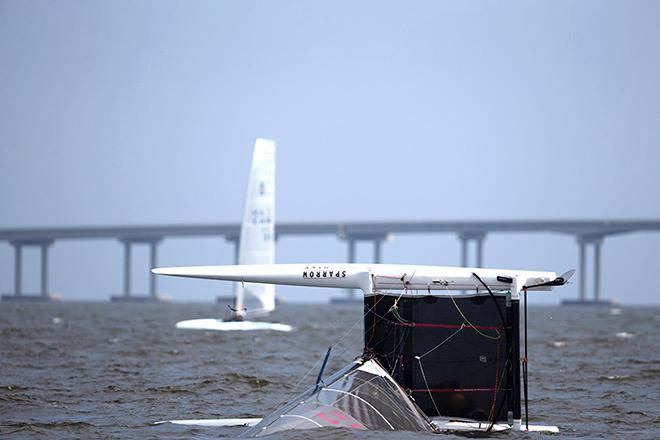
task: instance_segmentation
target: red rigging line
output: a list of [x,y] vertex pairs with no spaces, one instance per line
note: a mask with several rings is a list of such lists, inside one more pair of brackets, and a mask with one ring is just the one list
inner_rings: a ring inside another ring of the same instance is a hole
[[412,389],[411,392],[425,392],[440,393],[463,392],[490,392],[497,391],[497,387],[493,388],[459,388],[437,389],[433,388],[427,389]]
[[449,329],[456,329],[464,327],[477,329],[482,330],[501,330],[503,326],[491,326],[469,325],[442,324],[430,323],[418,323],[414,322],[406,323],[402,323],[393,321],[389,321],[396,325],[411,327],[438,328]]
[[[517,298],[512,298],[512,292],[502,291],[494,292],[477,274],[473,274],[475,281],[488,292],[485,299],[476,303],[472,298],[449,295],[429,301],[422,297],[403,297],[410,286],[408,276],[397,278],[377,279],[379,283],[391,283],[402,288],[401,293],[373,292],[373,299],[365,298],[365,352],[384,362],[383,364],[408,393],[413,393],[421,409],[430,415],[434,414],[469,418],[470,414],[477,414],[473,409],[467,410],[445,407],[453,395],[463,394],[472,401],[486,424],[487,432],[491,432],[495,424],[513,418],[513,423],[522,419],[522,427],[526,428],[526,417],[520,417],[520,390],[522,383],[516,386],[516,380],[527,382],[527,376],[515,371],[516,361],[522,361],[523,374],[527,367],[525,360],[515,351],[518,344],[524,349],[522,338],[513,332],[515,326],[523,326],[518,320]],[[471,330],[456,343],[477,344],[489,353],[488,366],[478,366],[481,375],[487,371],[488,378],[484,377],[485,383],[475,383],[469,374],[458,373],[463,367],[437,366],[439,361],[450,359],[455,363],[470,368],[468,364],[474,360],[462,358],[462,350],[455,351],[454,343],[442,353],[430,354],[463,330]],[[474,341],[474,332],[496,343]],[[520,309],[522,313],[527,290],[521,288]],[[456,370],[456,380],[448,381],[447,376],[455,377],[452,370]],[[428,353],[420,353],[432,347]],[[431,364],[423,364],[430,359]]]
[[365,316],[366,318],[367,313],[372,312],[373,314],[373,322],[371,328],[371,334],[369,339],[365,344],[365,348],[369,347],[371,342],[372,341],[375,334],[376,324],[377,324],[376,315],[375,309],[377,305],[383,297],[384,296],[380,296],[377,300],[375,296],[374,297],[374,304],[371,306],[369,311],[363,313],[363,320]]

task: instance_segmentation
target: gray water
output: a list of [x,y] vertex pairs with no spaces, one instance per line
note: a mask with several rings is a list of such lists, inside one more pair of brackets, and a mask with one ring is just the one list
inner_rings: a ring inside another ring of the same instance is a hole
[[[176,320],[225,316],[226,306],[210,304],[123,304],[97,303],[22,304],[0,303],[0,438],[201,438],[236,437],[243,429],[152,425],[157,420],[190,418],[260,417],[313,383],[318,369],[313,368],[330,344],[336,344],[327,371],[338,369],[361,353],[362,341],[361,308],[339,307],[324,305],[283,305],[272,318],[298,327],[293,333],[238,332],[222,333],[174,330]],[[623,307],[620,314],[613,314],[610,308],[534,307],[530,308],[530,422],[559,425],[561,432],[553,438],[660,438],[660,307]],[[314,438],[421,438],[419,434],[327,430],[313,433]],[[490,435],[496,438],[548,438],[548,434],[507,433]],[[308,438],[311,433],[302,431],[283,434],[283,439]]]

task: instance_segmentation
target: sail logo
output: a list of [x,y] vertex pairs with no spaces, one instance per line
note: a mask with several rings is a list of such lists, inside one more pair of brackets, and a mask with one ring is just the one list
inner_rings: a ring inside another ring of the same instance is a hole
[[316,270],[315,271],[313,267],[312,270],[304,270],[301,276],[305,279],[312,278],[346,278],[346,270]]
[[266,209],[260,209],[256,208],[251,210],[250,215],[250,222],[255,225],[259,225],[268,224],[272,223],[271,217],[270,210]]

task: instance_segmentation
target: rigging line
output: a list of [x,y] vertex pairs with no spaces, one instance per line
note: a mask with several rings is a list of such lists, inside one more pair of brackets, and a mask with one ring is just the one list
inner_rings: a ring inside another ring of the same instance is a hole
[[[377,323],[376,318],[377,312],[376,314],[375,308],[377,303],[376,298],[374,295],[374,303],[369,312],[365,313],[363,317],[363,321],[367,314],[368,313],[373,313],[373,320],[371,328],[371,333],[369,339],[364,345],[364,349],[366,350],[370,346],[375,334],[376,324]],[[366,327],[365,330],[366,332]]]
[[[355,321],[349,329],[333,344],[331,344],[331,347],[334,348],[338,346],[354,329],[358,324],[364,321],[364,317],[367,313],[371,312],[380,301],[383,297],[381,296],[359,319]],[[301,378],[294,384],[293,388],[297,389],[300,385],[316,368],[322,361],[322,358],[317,360]],[[335,354],[336,357],[342,355],[349,349],[346,347],[340,351]],[[374,322],[374,326],[378,322]]]
[[[492,291],[489,287],[476,272],[473,272],[473,275],[487,290],[496,307],[502,323],[502,327],[505,334],[505,337],[507,342],[507,346],[509,346],[509,335],[506,327],[507,323],[505,319],[499,304]],[[493,402],[491,412],[495,407],[497,395],[496,391],[493,396]],[[499,342],[498,340],[497,349],[497,368],[499,368]],[[494,419],[486,432],[490,432],[495,423]],[[496,373],[496,389],[497,387],[498,377],[498,373]]]
[[492,291],[488,285],[475,273],[473,271],[472,275],[477,278],[477,279],[487,290],[490,296],[493,300],[497,308],[499,315],[500,316],[503,328],[506,328],[506,321],[499,305]]
[[387,323],[391,325],[384,337],[379,340],[371,345],[377,345],[388,338],[393,330],[393,326],[400,326],[406,328],[415,327],[414,323],[399,323],[393,320],[388,319],[387,317],[374,312],[374,315],[378,317],[378,322],[382,321],[386,321]]
[[323,391],[329,391],[339,393],[350,396],[354,397],[364,403],[368,406],[382,418],[389,426],[392,430],[396,430],[395,429],[386,417],[379,411],[373,405],[363,398],[353,393],[341,390],[325,387],[327,388],[323,388]]
[[410,326],[414,327],[416,323],[407,320],[402,317],[397,309],[396,304],[389,310],[392,314],[400,323],[405,324],[413,324]]
[[[379,352],[379,357],[388,357],[397,350],[401,343],[401,340],[405,340],[406,335],[405,334],[406,327],[402,326],[404,330],[402,332],[403,336],[399,338],[395,333],[395,325],[387,325],[388,329],[386,334],[379,340],[374,343],[373,346],[377,346],[384,341],[392,339],[396,342],[395,346],[393,347],[391,351],[385,354]],[[396,324],[392,321],[386,320],[388,324]]]
[[[316,392],[316,398],[318,401],[318,396],[325,388],[322,387],[317,390],[315,390],[308,395],[304,393],[301,395],[295,396],[293,397],[300,397],[304,395],[305,398],[311,398]],[[289,406],[290,402],[286,402],[277,408],[274,414]],[[355,387],[354,390],[359,388],[364,385],[367,384],[379,376],[375,376],[374,378],[370,379]],[[338,398],[327,406],[332,406],[342,398]],[[358,367],[353,367],[355,368],[350,370],[346,373],[349,374],[355,371]],[[335,383],[334,381],[330,384]],[[271,424],[273,423],[275,422],[271,422]]]
[[[373,377],[369,379],[364,381],[350,390],[354,393],[358,390],[364,386],[369,384],[380,378],[387,380],[382,376],[375,374],[373,374]],[[336,399],[330,403],[325,403],[323,404],[332,407],[346,396],[341,396]],[[383,404],[393,409],[397,409],[394,405],[388,404],[386,402],[382,401]],[[328,390],[328,387],[321,387],[319,393]],[[318,401],[318,394],[316,398]],[[335,383],[334,381],[330,386]],[[360,367],[356,368],[359,369]]]
[[382,343],[382,342],[387,340],[391,337],[394,330],[395,329],[393,324],[395,324],[393,321],[386,320],[388,324],[392,324],[387,326],[387,331],[385,335],[383,337],[372,344],[372,348],[377,346]]
[[527,288],[525,287],[523,288],[524,302],[524,347],[525,349],[523,367],[524,388],[525,406],[525,416],[526,428],[529,432],[528,415],[528,361],[527,359],[528,355],[527,346],[528,338],[527,329],[528,325],[527,304]]
[[[362,383],[351,389],[351,392],[355,393],[362,387],[378,379],[382,379],[385,383],[376,386],[383,386],[390,390],[394,387],[394,391],[401,387],[396,380],[375,374],[371,379],[367,380]],[[394,410],[402,408],[396,401],[395,402],[392,398],[387,392],[380,397],[383,399],[387,399],[387,401],[382,400],[379,402]],[[335,404],[340,401],[344,397],[339,397],[330,404],[331,406]],[[323,391],[327,388],[322,388]],[[397,394],[400,391],[396,391]]]
[[322,361],[322,358],[319,358],[314,364],[293,386],[294,390],[298,388],[298,387],[309,375]]
[[301,415],[291,414],[282,414],[278,417],[282,418],[289,417],[294,418],[298,418],[303,419],[312,423],[316,425],[317,426],[322,428],[323,426],[315,421],[307,417]]
[[[495,296],[489,286],[481,278],[481,277],[474,272],[471,274],[485,287],[494,303],[497,308],[497,313],[499,314],[502,321],[502,328],[507,342],[507,346],[509,346],[509,333],[506,328],[506,321],[499,304],[495,298]],[[527,405],[527,377],[524,377],[525,391],[525,405]],[[523,371],[526,371],[527,353],[527,349],[525,349],[525,362],[523,365]],[[495,421],[493,420],[487,431],[488,433],[493,427]],[[497,397],[497,392],[493,396],[493,407],[495,404],[495,400]],[[499,341],[497,347],[497,352],[499,357]],[[496,376],[495,378],[496,388],[498,379]],[[527,330],[525,330],[525,336],[527,339]],[[500,404],[500,408],[504,402],[504,399]],[[525,322],[525,329],[527,328],[527,322]],[[528,289],[524,289],[526,294]],[[507,388],[508,386],[508,376],[507,378]],[[528,309],[525,308],[525,314]],[[525,294],[525,299],[528,297]],[[528,306],[525,302],[525,307]],[[498,369],[499,367],[499,360],[498,362]],[[525,343],[528,341],[525,339]],[[498,409],[499,414],[500,409]]]
[[498,340],[502,337],[498,329],[495,329],[497,336],[488,335],[482,332],[475,326],[471,323],[462,311],[454,299],[452,295],[449,295],[450,298],[455,307],[464,320],[472,329],[482,336],[489,339],[494,340]]
[[362,321],[368,313],[373,313],[374,317],[373,316],[373,321],[371,329],[371,334],[369,340],[365,344],[365,349],[370,346],[372,340],[375,334],[375,330],[377,322],[376,318],[377,314],[375,311],[376,306],[385,295],[381,295],[377,300],[374,294],[374,304],[370,307],[368,311],[363,314]]
[[410,323],[401,317],[398,311],[398,304],[404,293],[408,291],[408,284],[412,280],[416,273],[416,269],[412,275],[407,282],[405,281],[406,273],[404,273],[400,278],[402,284],[402,288],[399,295],[396,299],[393,304],[388,311],[394,315],[396,319],[403,323]]
[[497,399],[497,393],[499,390],[500,385],[499,380],[499,370],[500,348],[500,344],[501,340],[498,340],[496,346],[496,359],[495,388],[493,394],[493,399],[490,412],[489,419],[490,425],[486,431],[487,432],[491,431],[495,423],[496,414],[494,413]]
[[407,274],[405,273],[399,278],[402,283],[402,288],[399,295],[394,302],[394,304],[390,307],[389,311],[393,313],[401,322],[405,321],[398,313],[398,305],[399,301],[402,297],[409,289],[408,287],[411,281],[414,277],[416,273],[416,269],[410,277],[409,277],[408,281],[404,280]]
[[[372,332],[369,340],[364,344],[366,349],[369,346],[374,336],[376,324],[385,318],[383,316],[379,315],[374,311],[377,305],[386,295],[380,293],[378,300],[374,300],[374,304],[364,313],[362,319],[357,322],[363,321],[365,316],[373,311],[374,315],[374,321],[371,328]],[[376,315],[380,319],[376,320]],[[374,298],[377,295],[373,294]]]
[[[482,332],[475,326],[471,323],[462,311],[454,299],[453,295],[450,294],[448,295],[456,309],[463,318],[465,322],[467,322],[469,326],[479,334],[487,339],[496,340],[500,339],[501,335],[498,329],[494,329],[497,334],[496,337],[486,334]],[[445,284],[445,291],[449,292],[448,286]]]
[[[497,337],[490,336],[485,334],[480,331],[469,321],[460,308],[454,299],[452,295],[449,295],[452,302],[459,313],[470,326],[479,334],[489,339],[496,340],[498,341],[497,345],[497,349],[498,357],[499,358],[499,343],[500,343],[501,333],[496,328]],[[478,278],[481,283],[485,286],[489,293],[492,299],[494,300],[501,318],[502,320],[503,329],[506,333],[506,322],[504,319],[499,306],[491,290],[477,275],[473,273],[474,276]],[[491,415],[495,405],[496,401],[497,390],[494,394],[494,398],[493,403],[491,407]],[[496,381],[495,388],[498,388],[498,378],[499,374],[496,371]],[[492,429],[494,422],[493,422],[488,429],[489,432]],[[497,364],[498,369],[499,367],[499,359],[498,358]]]
[[[401,357],[397,356],[393,365],[390,371],[389,372],[390,375],[394,377],[394,372],[396,369],[398,365],[400,358]],[[390,354],[391,354],[395,351],[393,350]]]
[[[402,354],[399,350],[399,349],[406,341],[409,335],[408,336],[409,329],[404,327],[403,331],[401,336],[397,342],[395,347],[388,353],[383,356],[386,358],[393,356],[395,356],[398,352],[399,356]],[[398,357],[397,355],[397,359],[398,361]]]
[[[306,398],[311,398],[316,392],[316,399],[318,402],[318,395],[326,388],[322,387],[317,390],[309,394],[305,394],[294,396],[294,398],[303,396]],[[375,375],[371,379],[367,380],[353,388],[353,391],[355,391],[363,386],[368,384],[382,376]],[[276,413],[288,407],[291,402],[286,402],[277,408]],[[328,404],[324,402],[324,405],[332,406],[344,397],[341,397]],[[349,374],[355,371],[361,367],[355,367],[355,366],[346,373]],[[331,385],[337,381],[330,383]],[[320,362],[318,360],[317,364]]]
[[420,359],[426,356],[447,342],[451,339],[457,334],[465,327],[465,323],[463,323],[459,329],[458,329],[448,337],[434,347],[423,354],[416,357]]
[[441,414],[436,404],[427,381],[422,365],[421,360],[419,356],[415,356],[415,357],[418,361],[421,373],[427,390],[430,398],[432,402],[438,416],[442,415]]
[[[322,362],[323,358],[319,358],[310,368],[294,385],[293,388],[297,389],[300,384],[311,374],[311,372],[315,370],[318,365]],[[334,344],[330,345],[333,348],[339,345],[339,343],[351,333],[355,327],[363,318],[361,318],[353,324]],[[348,349],[345,348],[334,356],[338,356],[344,353]]]
[[[371,305],[367,311],[363,313],[363,314],[359,319],[355,321],[348,331],[334,344],[333,343],[333,347],[338,345],[345,337],[347,337],[350,332],[354,329],[356,325],[363,322],[364,320],[365,315],[373,311],[378,303],[382,300],[383,296],[382,296],[375,301],[373,305]],[[348,348],[344,348],[344,350],[338,353],[336,356],[339,354],[343,354],[347,349]],[[377,323],[374,323],[374,327],[375,325]]]
[[[505,375],[507,371],[507,366],[511,367],[510,366],[510,359],[511,358],[507,357],[502,373],[500,376],[500,384],[497,391],[501,391],[502,387],[502,383]],[[506,399],[502,399],[498,408],[495,414],[499,414],[500,413],[504,403],[506,402]],[[507,378],[507,390],[509,385],[508,376]],[[511,351],[510,349],[509,352],[508,356],[512,356]]]
[[526,363],[523,359],[523,383],[524,387],[525,409],[525,419],[526,429],[529,430],[528,426],[528,396],[527,392],[528,388],[527,375],[527,368]]
[[[408,281],[405,281],[405,279],[406,273],[404,273],[400,279],[401,280],[403,285],[403,289],[406,291],[409,290],[407,286],[411,284],[411,282],[415,275],[417,270],[415,269],[416,270],[412,272],[414,273],[409,277]],[[403,290],[401,294],[402,296],[403,292]]]

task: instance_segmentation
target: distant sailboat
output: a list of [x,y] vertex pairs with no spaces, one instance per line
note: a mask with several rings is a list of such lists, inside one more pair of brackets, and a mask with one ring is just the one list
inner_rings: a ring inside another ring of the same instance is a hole
[[[275,252],[274,222],[275,216],[275,162],[276,146],[275,141],[258,138],[255,143],[245,202],[243,218],[239,240],[238,265],[273,264]],[[197,319],[181,321],[176,324],[176,328],[183,329],[228,331],[235,330],[262,330],[291,331],[292,327],[284,324],[250,321],[249,319],[267,315],[275,309],[275,287],[271,284],[260,284],[237,282],[234,288],[234,303],[228,320],[214,319]]]

